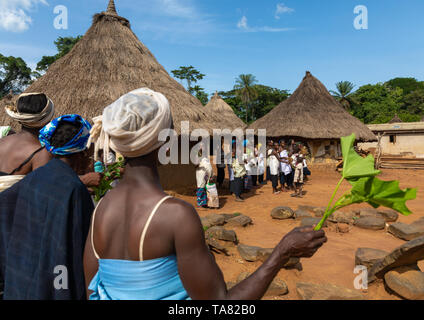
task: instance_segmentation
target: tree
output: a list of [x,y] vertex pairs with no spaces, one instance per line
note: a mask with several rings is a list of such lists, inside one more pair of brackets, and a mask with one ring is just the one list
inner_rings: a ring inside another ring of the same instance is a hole
[[[262,117],[265,115],[280,103],[288,98],[289,94],[287,90],[282,90],[275,88],[258,84],[254,86],[257,92],[257,98],[252,102],[254,113],[253,119],[257,119]],[[228,104],[232,107],[237,116],[242,119],[245,119],[246,115],[245,105],[235,90],[233,90],[226,92],[219,92],[219,94],[224,100]]]
[[[70,52],[75,45],[83,36],[78,36],[76,37],[59,37],[54,43],[58,51],[57,55],[51,56],[43,56],[41,60],[38,63],[36,69],[39,72],[46,72],[51,65],[56,61],[64,56]],[[42,76],[38,72],[37,77]]]
[[31,82],[31,77],[32,73],[30,69],[22,58],[17,58],[12,56],[6,57],[0,54],[0,98],[6,95],[11,91],[15,94],[21,93]]
[[412,117],[418,120],[420,119],[423,114],[424,116],[424,89],[417,89],[419,90],[415,90],[404,96],[403,100],[404,104],[401,109],[406,113],[417,116],[419,117]]
[[331,90],[330,92],[341,104],[345,109],[349,111],[351,107],[352,101],[350,97],[355,86],[354,84],[348,81],[343,81],[336,83],[336,85],[337,91],[333,91]]
[[394,78],[394,79],[387,81],[386,84],[392,89],[401,88],[403,91],[403,95],[407,95],[416,90],[420,89],[424,89],[424,84],[423,82],[419,82],[417,79],[413,78]]
[[186,80],[187,82],[187,89],[192,95],[194,91],[192,87],[192,83],[197,83],[197,81],[202,80],[205,76],[205,75],[201,73],[192,66],[181,66],[179,69],[171,71],[175,78],[182,80]]
[[380,83],[373,85],[369,84],[361,87],[350,97],[353,102],[351,109],[352,114],[367,124],[370,123],[387,123],[394,117],[397,112],[402,119],[401,106],[402,108],[403,91],[399,88],[393,89],[387,85],[382,83]]
[[194,95],[202,104],[204,107],[208,102],[209,100],[208,95],[205,91],[204,93],[204,88],[201,88],[201,87],[197,85],[193,87],[192,90],[194,94]]
[[258,82],[255,76],[251,74],[242,74],[236,79],[236,83],[234,87],[238,96],[239,96],[243,103],[245,108],[245,122],[248,123],[248,116],[249,108],[251,108],[252,114],[252,121],[254,121],[254,109],[252,105],[252,101],[257,98],[258,95],[255,87],[253,86]]

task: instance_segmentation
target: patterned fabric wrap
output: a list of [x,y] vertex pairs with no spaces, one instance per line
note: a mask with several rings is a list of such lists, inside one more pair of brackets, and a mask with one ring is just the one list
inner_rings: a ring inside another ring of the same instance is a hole
[[[58,155],[69,155],[77,153],[84,151],[87,147],[87,143],[90,136],[91,127],[90,123],[78,115],[72,114],[74,115],[65,115],[60,117],[53,120],[42,129],[40,131],[39,139],[42,146],[46,148],[51,154]],[[78,123],[82,124],[82,127],[76,136],[67,143],[62,147],[57,148],[51,145],[50,141],[58,126],[62,122]]]
[[200,207],[206,206],[208,198],[207,197],[207,193],[206,188],[198,188],[197,191],[197,205]]

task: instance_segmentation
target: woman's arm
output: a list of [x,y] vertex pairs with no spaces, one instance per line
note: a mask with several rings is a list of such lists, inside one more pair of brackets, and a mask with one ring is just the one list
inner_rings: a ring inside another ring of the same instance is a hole
[[209,300],[222,300],[227,299],[248,300],[261,299],[274,278],[290,257],[311,257],[326,240],[324,232],[317,232],[310,228],[298,228],[287,234],[277,246],[268,260],[251,276],[228,291],[227,290],[223,275],[206,244],[204,233],[198,214],[192,206],[181,202],[174,211],[176,221],[184,221],[184,223],[174,223],[174,242],[180,276],[185,288],[192,299]]
[[93,292],[89,290],[88,289],[90,283],[96,274],[98,270],[98,262],[97,258],[96,258],[92,247],[91,236],[91,229],[88,235],[85,246],[83,261],[84,270],[84,274],[87,292],[87,299],[89,299],[89,297]]

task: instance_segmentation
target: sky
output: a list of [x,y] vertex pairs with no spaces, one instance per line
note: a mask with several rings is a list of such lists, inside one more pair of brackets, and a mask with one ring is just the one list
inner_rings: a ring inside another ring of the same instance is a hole
[[[141,41],[146,45],[168,72],[182,66],[192,65],[207,76],[198,83],[208,93],[231,90],[238,74],[254,74],[259,83],[292,92],[297,88],[306,71],[310,71],[327,86],[328,90],[335,90],[335,82],[347,80],[353,82],[357,87],[370,83],[384,82],[395,77],[414,77],[424,82],[424,0],[414,0],[252,0],[115,0],[118,14],[130,20],[132,29]],[[105,10],[109,0],[0,0],[0,54],[22,57],[33,69],[43,55],[55,55],[56,49],[53,42],[58,37],[82,35],[89,29],[94,14]],[[58,29],[57,22],[64,7],[67,11],[67,26],[59,22],[65,29]]]

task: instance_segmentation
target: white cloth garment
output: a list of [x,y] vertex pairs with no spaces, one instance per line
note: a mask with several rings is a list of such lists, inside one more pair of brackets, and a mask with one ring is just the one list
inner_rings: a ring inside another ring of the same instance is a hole
[[[23,125],[24,127],[31,128],[41,128],[51,121],[54,115],[55,109],[54,105],[51,99],[50,99],[45,95],[47,99],[47,103],[43,110],[37,114],[32,114],[22,113],[18,111],[16,106],[6,106],[5,110],[9,117]],[[26,96],[35,95],[39,95],[42,93],[24,93],[19,96],[19,99]]]
[[263,175],[265,172],[265,164],[264,155],[261,153],[260,153],[257,158],[258,164],[258,175]]
[[279,175],[280,163],[280,162],[275,155],[274,156],[273,154],[269,156],[270,167],[270,171],[271,175]]
[[164,95],[146,88],[141,88],[126,94],[104,109],[102,116],[94,118],[94,124],[89,143],[95,142],[95,158],[99,150],[104,150],[104,162],[106,162],[110,149],[126,157],[132,158],[146,155],[161,147],[166,142],[158,140],[159,135],[163,130],[172,128],[172,118],[170,106],[168,101]]
[[22,179],[26,177],[23,175],[10,175],[6,176],[0,176],[0,192],[2,192],[11,187],[18,182],[22,180]]
[[202,158],[197,168],[196,169],[196,176],[197,188],[205,188],[208,182],[212,175],[213,171],[212,165],[211,164],[208,158],[204,157],[205,158]]
[[[292,169],[287,159],[285,162],[281,162],[280,165],[280,171],[286,175],[291,173],[292,171]],[[280,152],[280,157],[283,158],[288,158],[288,151],[286,150],[282,150],[284,151]]]
[[227,165],[229,174],[229,181],[234,181],[234,172],[231,166],[232,165]]

